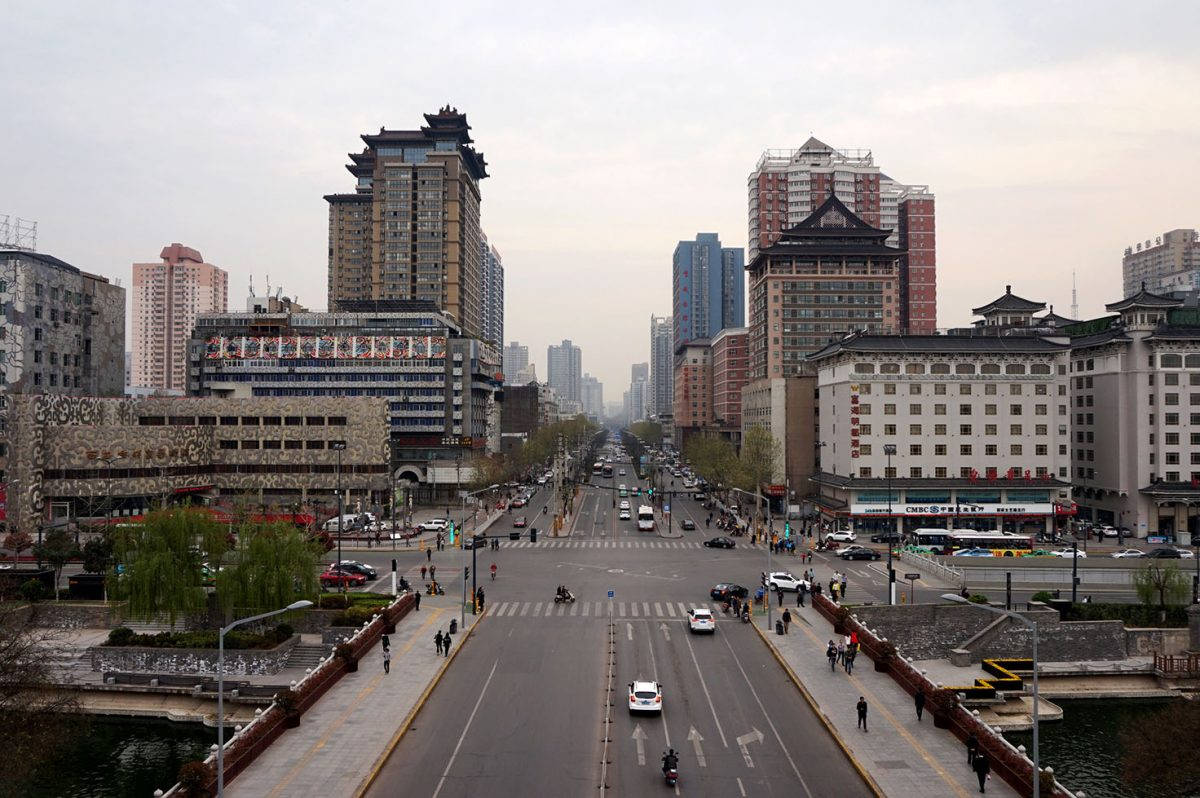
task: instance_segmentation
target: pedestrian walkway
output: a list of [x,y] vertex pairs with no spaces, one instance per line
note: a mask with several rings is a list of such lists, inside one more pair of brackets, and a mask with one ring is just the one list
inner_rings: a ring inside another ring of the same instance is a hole
[[[803,608],[789,607],[794,619],[788,635],[764,634],[764,639],[779,653],[855,759],[886,795],[954,796],[962,798],[979,793],[977,778],[967,764],[965,746],[948,730],[936,729],[931,712],[926,711],[923,721],[918,722],[912,697],[899,687],[888,674],[875,672],[871,661],[864,654],[857,658],[853,675],[847,675],[841,665],[831,672],[825,653],[829,640],[835,639],[831,624],[809,605]],[[1016,796],[1016,791],[998,777],[992,777],[987,790],[989,795]],[[857,729],[856,704],[861,695],[868,703],[868,733]]]
[[532,543],[528,541],[501,541],[500,548],[539,548],[608,549],[704,549],[703,543],[691,541],[649,539],[643,540],[606,540],[602,539],[570,540],[560,540],[550,539]]
[[[573,603],[556,603],[552,600],[537,602],[507,601],[494,603],[490,610],[490,615],[496,618],[512,618],[543,619],[551,617],[585,619],[612,619],[616,621],[640,620],[681,621],[686,620],[689,609],[698,608],[710,609],[719,620],[723,617],[721,604],[717,602],[650,601],[646,602],[608,601],[577,601]],[[728,623],[737,620],[731,615],[724,617]]]
[[[258,798],[289,796],[353,796],[381,756],[385,754],[398,730],[416,706],[428,686],[448,664],[448,659],[435,654],[433,639],[437,631],[447,629],[451,619],[459,619],[459,604],[442,599],[438,601],[424,600],[420,611],[412,612],[397,624],[397,632],[390,636],[392,658],[390,675],[384,673],[380,646],[373,647],[360,662],[358,671],[344,675],[303,717],[299,728],[288,730],[225,788],[228,795]],[[465,628],[453,637],[452,652],[463,644]],[[467,629],[475,622],[475,616],[466,615]]]

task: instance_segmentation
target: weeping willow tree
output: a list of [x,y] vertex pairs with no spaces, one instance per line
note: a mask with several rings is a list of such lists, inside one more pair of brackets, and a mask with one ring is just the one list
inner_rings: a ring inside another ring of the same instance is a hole
[[227,558],[227,563],[216,575],[217,598],[222,610],[229,618],[234,610],[266,611],[285,606],[317,592],[316,568],[322,553],[320,545],[306,536],[303,531],[289,524],[245,524],[238,531],[236,547]]
[[201,570],[205,557],[220,551],[225,537],[224,528],[202,511],[185,509],[165,509],[149,513],[141,523],[120,529],[115,539],[115,562],[123,565],[123,573],[110,575],[109,583],[116,586],[113,594],[127,602],[127,612],[133,619],[148,620],[165,615],[173,626],[179,616],[204,611],[207,598],[201,580]]

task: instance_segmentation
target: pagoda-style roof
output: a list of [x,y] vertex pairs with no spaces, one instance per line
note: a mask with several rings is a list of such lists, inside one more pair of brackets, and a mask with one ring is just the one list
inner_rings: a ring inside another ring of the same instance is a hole
[[839,237],[849,235],[854,235],[877,238],[884,241],[891,232],[873,227],[864,221],[848,208],[835,194],[831,194],[813,213],[783,234],[785,236],[795,231],[803,231],[808,235]]
[[486,162],[482,154],[477,152],[470,146],[473,142],[466,115],[447,105],[434,114],[423,114],[426,124],[417,130],[391,130],[381,127],[377,134],[363,134],[359,137],[367,146],[362,153],[347,154],[352,162],[347,168],[356,177],[371,174],[376,158],[375,148],[385,145],[397,146],[429,144],[434,141],[452,140],[457,144],[457,148],[473,177],[477,180],[487,177]]
[[1055,313],[1052,304],[1048,313],[1043,316],[1035,317],[1034,321],[1041,326],[1051,326],[1057,328],[1076,323],[1078,320],[1068,318]]
[[1110,312],[1123,312],[1136,308],[1153,308],[1157,309],[1178,307],[1183,305],[1183,301],[1178,299],[1152,293],[1147,291],[1143,282],[1138,293],[1117,302],[1106,304],[1106,310]]
[[985,316],[997,311],[1018,312],[1026,312],[1033,313],[1046,309],[1046,303],[1027,300],[1011,293],[1011,285],[1007,285],[1005,294],[990,303],[972,310],[973,315]]
[[832,193],[813,213],[796,225],[784,231],[776,242],[760,250],[754,261],[746,266],[752,272],[766,257],[821,254],[872,257],[884,263],[903,255],[904,250],[885,244],[890,231],[873,227],[851,211]]

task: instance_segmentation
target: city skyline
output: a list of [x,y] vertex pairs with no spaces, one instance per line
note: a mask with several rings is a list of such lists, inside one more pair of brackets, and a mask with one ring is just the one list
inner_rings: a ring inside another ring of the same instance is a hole
[[[506,299],[514,309],[548,298],[538,313],[507,313],[505,337],[526,342],[535,353],[567,336],[589,352],[589,371],[609,386],[624,385],[629,363],[650,359],[644,319],[669,309],[669,256],[682,231],[717,230],[727,246],[746,247],[746,176],[763,149],[795,147],[812,136],[836,146],[868,146],[893,178],[927,182],[937,194],[938,327],[966,324],[978,274],[1004,270],[1015,291],[1042,297],[1061,311],[1071,305],[1072,271],[1078,278],[1080,317],[1095,317],[1121,288],[1121,254],[1130,243],[1198,224],[1190,190],[1195,173],[1178,154],[1195,149],[1198,109],[1176,102],[1200,76],[1200,61],[1188,39],[1199,12],[1191,6],[1170,5],[1171,29],[1154,33],[1134,26],[1125,7],[1104,3],[1082,16],[1071,6],[952,8],[930,5],[864,10],[876,27],[892,31],[892,45],[852,56],[856,33],[836,31],[806,54],[790,52],[788,33],[803,11],[781,9],[771,31],[732,10],[700,10],[685,30],[667,9],[631,8],[620,22],[594,23],[574,13],[534,30],[526,14],[499,16],[468,7],[441,12],[475,44],[447,71],[434,43],[409,42],[405,66],[412,78],[379,92],[372,43],[395,35],[399,18],[360,31],[351,17],[324,11],[278,28],[278,7],[267,5],[195,15],[172,8],[147,16],[132,7],[75,10],[77,24],[64,31],[56,10],[27,5],[10,15],[14,44],[0,59],[10,74],[39,74],[38,91],[16,81],[0,90],[9,107],[22,108],[24,122],[0,133],[2,151],[12,153],[1,211],[39,220],[40,250],[129,286],[129,265],[163,241],[192,241],[240,287],[255,275],[286,273],[285,289],[311,308],[325,308],[328,217],[322,194],[347,187],[343,157],[364,130],[412,127],[413,120],[448,103],[467,114],[490,164],[481,222],[507,262]],[[700,56],[695,36],[714,43],[724,36],[752,37],[775,69],[800,69],[814,78],[788,93],[763,78],[761,59],[737,58],[718,65]],[[736,127],[637,125],[632,120],[680,118],[700,102],[721,105],[725,117],[747,120]],[[173,30],[175,58],[157,70],[133,70],[127,57],[166,29]],[[626,300],[580,315],[577,297],[607,296],[613,285],[629,286]],[[1131,203],[1152,173],[1156,203]],[[176,116],[169,136],[161,135],[164,107]],[[171,203],[153,200],[165,182],[172,186]],[[113,41],[102,53],[88,47],[97,35]],[[518,102],[502,88],[519,82],[526,88]],[[58,187],[69,173],[77,190],[64,194]],[[833,11],[806,24],[832,26]],[[621,236],[586,236],[592,230],[621,230]],[[329,59],[311,60],[312,46],[329,53]],[[628,94],[634,78],[646,90]],[[886,61],[887,81],[874,80]]]

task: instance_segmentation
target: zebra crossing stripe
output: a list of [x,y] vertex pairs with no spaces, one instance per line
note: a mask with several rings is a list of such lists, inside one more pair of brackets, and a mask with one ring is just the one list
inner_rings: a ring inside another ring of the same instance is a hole
[[676,617],[676,613],[675,608],[669,601],[665,604],[668,615],[672,617]]
[[577,603],[573,603],[572,602],[569,615],[573,616],[577,615],[579,609]]
[[535,603],[533,615],[535,617],[539,617],[541,613],[543,606],[542,602]]
[[679,602],[680,612],[681,612],[681,616],[686,617],[688,613],[688,608],[683,602]]
[[626,602],[618,602],[618,612],[620,616],[624,616],[626,612]]
[[638,617],[639,613],[638,612],[638,604],[635,602],[630,602],[630,613],[631,617]]
[[566,605],[560,605],[557,609],[556,616],[561,618],[565,614],[566,610]]
[[648,602],[642,602],[643,614],[645,616],[650,616],[649,606]]
[[588,617],[590,610],[591,602],[584,602],[583,610],[582,615],[584,617]]
[[663,612],[660,603],[656,602],[654,604],[655,616],[662,616]]
[[525,617],[528,611],[531,606],[531,602],[525,602],[522,607],[520,612],[520,616]]

